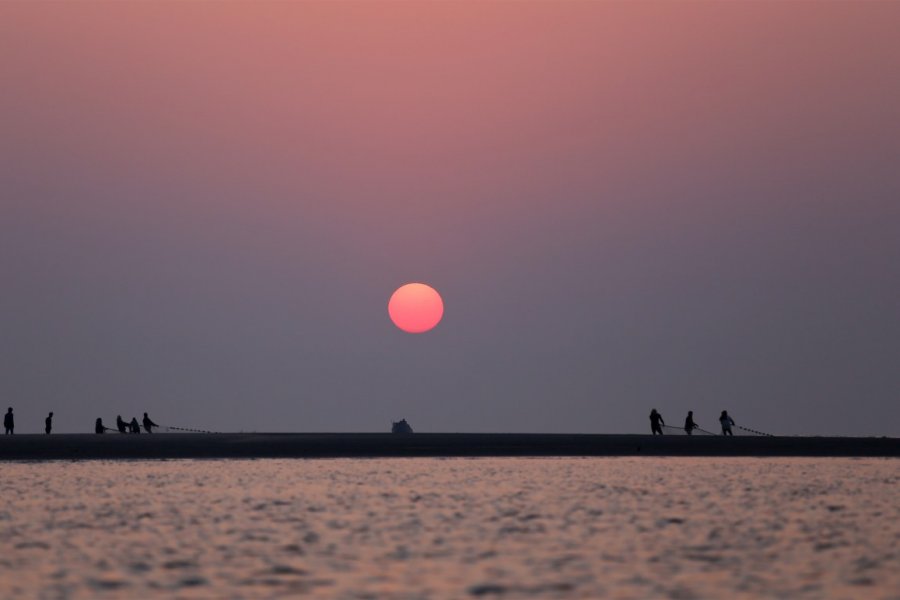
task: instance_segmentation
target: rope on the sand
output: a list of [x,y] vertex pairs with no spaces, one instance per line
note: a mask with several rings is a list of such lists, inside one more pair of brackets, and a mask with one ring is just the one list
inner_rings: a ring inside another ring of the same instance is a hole
[[[683,427],[662,425],[662,429],[668,433],[678,435],[686,435],[687,433]],[[757,430],[736,425],[732,427],[755,435],[769,437],[775,437],[771,434],[763,432]],[[698,426],[695,426],[690,434],[697,435],[706,435],[717,436],[721,434],[708,431]]]
[[216,432],[196,429],[171,426],[165,426],[165,429],[168,431],[172,430],[179,431],[195,433],[202,433],[207,434],[220,433]]
[[734,425],[735,428],[739,429],[753,433],[757,435],[769,437],[775,437],[771,434],[752,429],[736,425]]
[[668,434],[672,435],[716,435],[713,433],[705,430],[699,427],[694,427],[690,434],[682,427],[662,425],[662,429]]
[[702,433],[702,434],[714,436],[718,434],[714,433],[701,428],[697,425],[693,430],[694,432],[698,431]]

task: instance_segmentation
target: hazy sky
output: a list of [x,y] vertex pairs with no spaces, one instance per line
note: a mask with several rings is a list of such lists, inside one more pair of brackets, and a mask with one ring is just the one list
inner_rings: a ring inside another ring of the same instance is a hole
[[[38,432],[47,411],[55,411],[58,430],[92,432],[94,418],[150,414],[158,423],[230,431],[383,431],[403,416],[419,431],[648,432],[651,407],[675,425],[693,408],[698,424],[710,428],[725,407],[739,424],[783,434],[900,435],[900,3],[555,2],[414,3],[2,3],[0,15],[0,402],[15,407],[19,432]],[[388,319],[387,302],[396,286],[422,280],[442,292],[445,320],[428,335],[403,334]]]

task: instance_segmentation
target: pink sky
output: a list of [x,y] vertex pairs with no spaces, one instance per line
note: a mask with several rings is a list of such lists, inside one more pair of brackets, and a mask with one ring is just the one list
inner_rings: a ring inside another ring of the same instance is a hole
[[[784,432],[881,432],[880,412],[893,411],[899,382],[892,367],[898,346],[900,139],[900,5],[893,3],[724,3],[476,2],[249,3],[13,3],[0,5],[0,175],[3,181],[0,274],[6,283],[0,391],[35,420],[54,402],[60,422],[75,431],[97,414],[148,407],[211,427],[277,429],[288,414],[289,429],[380,429],[404,415],[422,430],[639,430],[651,405],[670,415],[720,409]],[[410,341],[391,329],[384,305],[396,286],[417,279],[434,285],[446,299],[446,319],[431,337]],[[247,396],[260,397],[261,411],[245,409]],[[88,406],[90,419],[69,413]]]

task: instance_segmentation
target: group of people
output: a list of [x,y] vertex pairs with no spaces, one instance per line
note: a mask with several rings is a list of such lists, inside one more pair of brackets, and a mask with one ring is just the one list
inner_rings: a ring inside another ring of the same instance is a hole
[[[139,434],[141,427],[135,416],[130,422],[126,422],[120,415],[117,415],[116,424],[116,429],[105,427],[101,418],[96,418],[95,429],[95,434],[103,434],[107,431],[117,431],[124,434],[126,433]],[[150,419],[147,412],[144,412],[142,422],[144,430],[148,433],[153,433],[153,428],[160,427]]]
[[[107,431],[116,431],[124,433],[140,434],[141,426],[135,416],[129,423],[118,414],[116,421],[116,429],[109,428],[104,425],[101,418],[97,418],[95,424],[95,434],[103,434]],[[663,435],[662,426],[666,425],[661,414],[654,407],[649,414],[652,435]],[[724,409],[719,418],[723,436],[733,436],[732,427],[736,424]],[[9,407],[4,419],[5,434],[13,434],[15,425],[14,421],[13,408]],[[693,418],[693,411],[689,411],[684,422],[684,430],[687,435],[691,435],[694,430],[699,428]],[[392,433],[411,433],[412,429],[404,419],[399,422],[393,423]],[[154,428],[160,427],[148,417],[148,413],[144,412],[142,422],[143,427],[146,433],[152,433]],[[45,420],[45,434],[51,434],[53,413],[50,412]]]
[[[656,409],[652,409],[650,414],[651,430],[653,435],[663,435],[662,427],[665,423],[662,416]],[[733,436],[732,428],[735,424],[734,420],[729,416],[727,411],[723,410],[719,418],[723,436]],[[684,430],[687,435],[692,435],[692,432],[700,427],[694,422],[693,415],[693,411],[688,411],[684,424]]]
[[[141,427],[136,417],[131,420],[131,422],[127,422],[119,415],[116,422],[117,428],[116,430],[103,426],[102,418],[97,418],[95,424],[95,433],[102,434],[108,431],[117,431],[120,433],[131,433],[140,434]],[[15,422],[13,408],[9,407],[7,412],[4,417],[4,428],[7,435],[14,434]],[[148,413],[144,411],[142,423],[144,430],[148,433],[152,433],[153,428],[158,428],[159,426],[149,418]],[[45,433],[50,434],[52,430],[52,421],[54,414],[51,411],[45,419]]]

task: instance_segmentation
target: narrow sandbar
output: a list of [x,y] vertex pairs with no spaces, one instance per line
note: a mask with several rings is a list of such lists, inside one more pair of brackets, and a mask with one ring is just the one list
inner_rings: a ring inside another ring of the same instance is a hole
[[0,437],[0,460],[131,459],[258,458],[320,458],[562,456],[741,456],[900,457],[900,438],[808,437],[765,437],[671,436],[587,434],[539,434],[419,433],[407,435],[372,433],[268,433],[174,434],[159,433],[151,435],[87,434],[18,435]]

